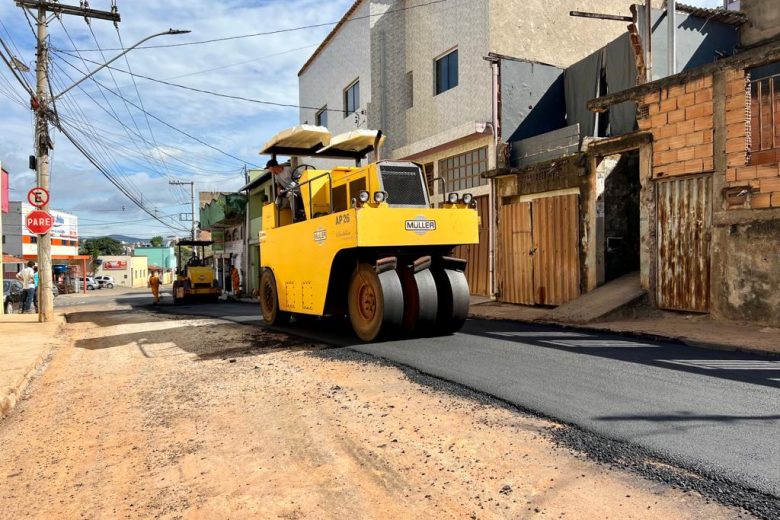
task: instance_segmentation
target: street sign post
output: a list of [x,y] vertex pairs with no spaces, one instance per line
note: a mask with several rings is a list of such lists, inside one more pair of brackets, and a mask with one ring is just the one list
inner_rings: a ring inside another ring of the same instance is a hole
[[45,188],[41,187],[35,187],[30,190],[27,195],[27,199],[30,204],[38,208],[43,207],[48,204],[49,200],[49,192]]
[[36,210],[31,212],[27,215],[25,224],[28,230],[34,234],[41,235],[48,233],[53,224],[53,217],[47,212],[39,210]]

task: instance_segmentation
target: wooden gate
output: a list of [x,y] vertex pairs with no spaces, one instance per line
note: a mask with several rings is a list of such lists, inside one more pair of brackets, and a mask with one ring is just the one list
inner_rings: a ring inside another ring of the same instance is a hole
[[477,211],[480,216],[479,237],[479,244],[459,246],[454,249],[453,256],[467,260],[466,275],[471,294],[486,296],[490,296],[489,263],[489,196],[483,196],[475,197]]
[[502,206],[499,236],[499,276],[502,301],[522,304],[561,305],[579,296],[580,280],[578,194],[533,199],[533,201]]
[[656,294],[658,307],[667,309],[708,313],[710,304],[710,263],[711,219],[711,195],[712,185],[711,174],[660,181],[656,183],[656,193],[658,254]]
[[501,209],[499,227],[499,249],[498,276],[501,301],[530,305],[534,305],[533,260],[532,253],[533,245],[531,211],[531,202],[503,205]]

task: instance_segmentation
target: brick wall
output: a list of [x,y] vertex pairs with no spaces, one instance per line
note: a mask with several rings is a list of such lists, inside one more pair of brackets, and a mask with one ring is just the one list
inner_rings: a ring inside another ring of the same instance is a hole
[[645,96],[642,102],[644,117],[639,119],[640,130],[650,130],[653,134],[653,178],[663,178],[673,176],[710,172],[714,170],[713,149],[713,97],[712,78],[707,76],[683,85],[676,85]]
[[780,163],[750,165],[751,134],[750,115],[750,96],[749,83],[744,70],[732,70],[726,72],[726,115],[727,135],[726,152],[727,160],[726,185],[738,191],[742,191],[747,188],[749,195],[729,206],[730,209],[745,208],[761,209],[780,206]]
[[[653,132],[653,178],[662,178],[679,175],[687,175],[713,171],[713,101],[712,76],[707,76],[681,85],[672,86],[645,96],[642,103],[642,112],[639,122],[640,129]],[[726,187],[733,189],[727,192],[727,208],[734,209],[780,207],[780,163],[750,165],[751,135],[750,115],[751,111],[749,82],[744,70],[726,70],[726,98],[725,102],[727,135],[726,148]]]

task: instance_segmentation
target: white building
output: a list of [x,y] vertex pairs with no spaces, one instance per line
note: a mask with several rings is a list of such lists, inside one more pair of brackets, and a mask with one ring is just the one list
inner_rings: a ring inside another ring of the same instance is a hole
[[[25,217],[36,208],[24,202],[13,201],[9,203],[9,212],[3,215],[3,253],[27,259],[33,259],[37,257],[37,236],[29,231],[25,225]],[[78,241],[78,216],[55,210],[49,210],[55,222],[50,232],[52,246],[51,251],[53,259],[77,259],[79,246]]]
[[148,259],[144,256],[131,256],[122,255],[118,256],[98,256],[100,263],[95,270],[95,276],[110,276],[114,278],[115,286],[120,286],[132,288],[140,288],[146,286],[149,278],[148,267]]

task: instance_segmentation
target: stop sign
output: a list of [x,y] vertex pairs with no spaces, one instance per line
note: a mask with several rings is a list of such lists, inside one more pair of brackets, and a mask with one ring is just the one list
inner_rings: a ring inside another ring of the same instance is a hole
[[26,218],[26,226],[29,231],[35,234],[45,234],[50,230],[53,224],[53,217],[47,212],[39,210],[36,210],[29,213]]

